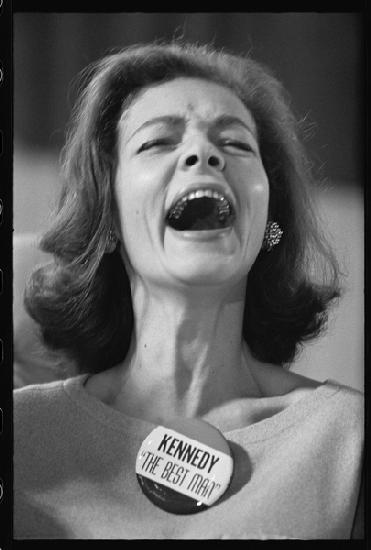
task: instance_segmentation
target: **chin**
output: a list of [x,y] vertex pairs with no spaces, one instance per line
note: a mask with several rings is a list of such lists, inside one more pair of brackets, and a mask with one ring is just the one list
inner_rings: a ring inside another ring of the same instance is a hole
[[247,277],[249,269],[244,266],[233,266],[233,262],[210,261],[206,262],[204,258],[202,261],[185,262],[177,266],[172,271],[172,276],[184,285],[195,286],[205,286],[211,288],[215,286],[233,286]]

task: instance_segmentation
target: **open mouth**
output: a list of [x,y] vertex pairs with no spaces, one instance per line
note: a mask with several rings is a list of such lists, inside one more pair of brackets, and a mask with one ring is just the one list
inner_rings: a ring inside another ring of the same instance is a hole
[[179,199],[169,210],[166,216],[166,224],[176,231],[205,231],[225,229],[233,225],[235,215],[233,207],[230,201],[223,195],[217,191],[210,189],[204,189],[191,192]]

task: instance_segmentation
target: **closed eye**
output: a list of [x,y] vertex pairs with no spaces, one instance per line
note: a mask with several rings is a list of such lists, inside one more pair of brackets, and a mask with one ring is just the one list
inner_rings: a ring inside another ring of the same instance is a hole
[[248,152],[254,152],[254,151],[253,147],[248,143],[235,140],[226,139],[221,141],[221,146],[224,147],[230,147],[234,148]]
[[149,150],[149,149],[157,147],[168,146],[174,145],[174,141],[168,138],[159,138],[157,139],[151,140],[146,142],[141,145],[137,152],[138,153]]

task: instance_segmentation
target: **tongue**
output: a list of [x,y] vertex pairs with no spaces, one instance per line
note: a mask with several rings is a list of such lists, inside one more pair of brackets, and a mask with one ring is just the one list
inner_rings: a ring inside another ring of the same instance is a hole
[[194,199],[188,202],[178,220],[174,217],[170,216],[168,220],[169,225],[174,229],[178,231],[190,231],[211,230],[215,230],[227,227],[230,222],[228,215],[220,215],[218,201],[205,197],[198,199]]

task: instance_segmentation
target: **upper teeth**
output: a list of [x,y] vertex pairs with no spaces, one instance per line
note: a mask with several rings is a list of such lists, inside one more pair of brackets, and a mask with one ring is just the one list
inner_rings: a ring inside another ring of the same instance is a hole
[[221,193],[215,190],[211,189],[201,189],[190,192],[177,201],[170,211],[170,215],[178,218],[182,212],[186,204],[190,200],[197,199],[205,197],[209,198],[213,198],[221,201],[221,209],[226,212],[229,210],[230,204],[229,200],[224,197]]
[[223,200],[224,196],[220,193],[217,191],[209,189],[201,189],[188,193],[182,200],[186,199],[190,200],[195,198],[199,198],[206,197],[219,199]]

